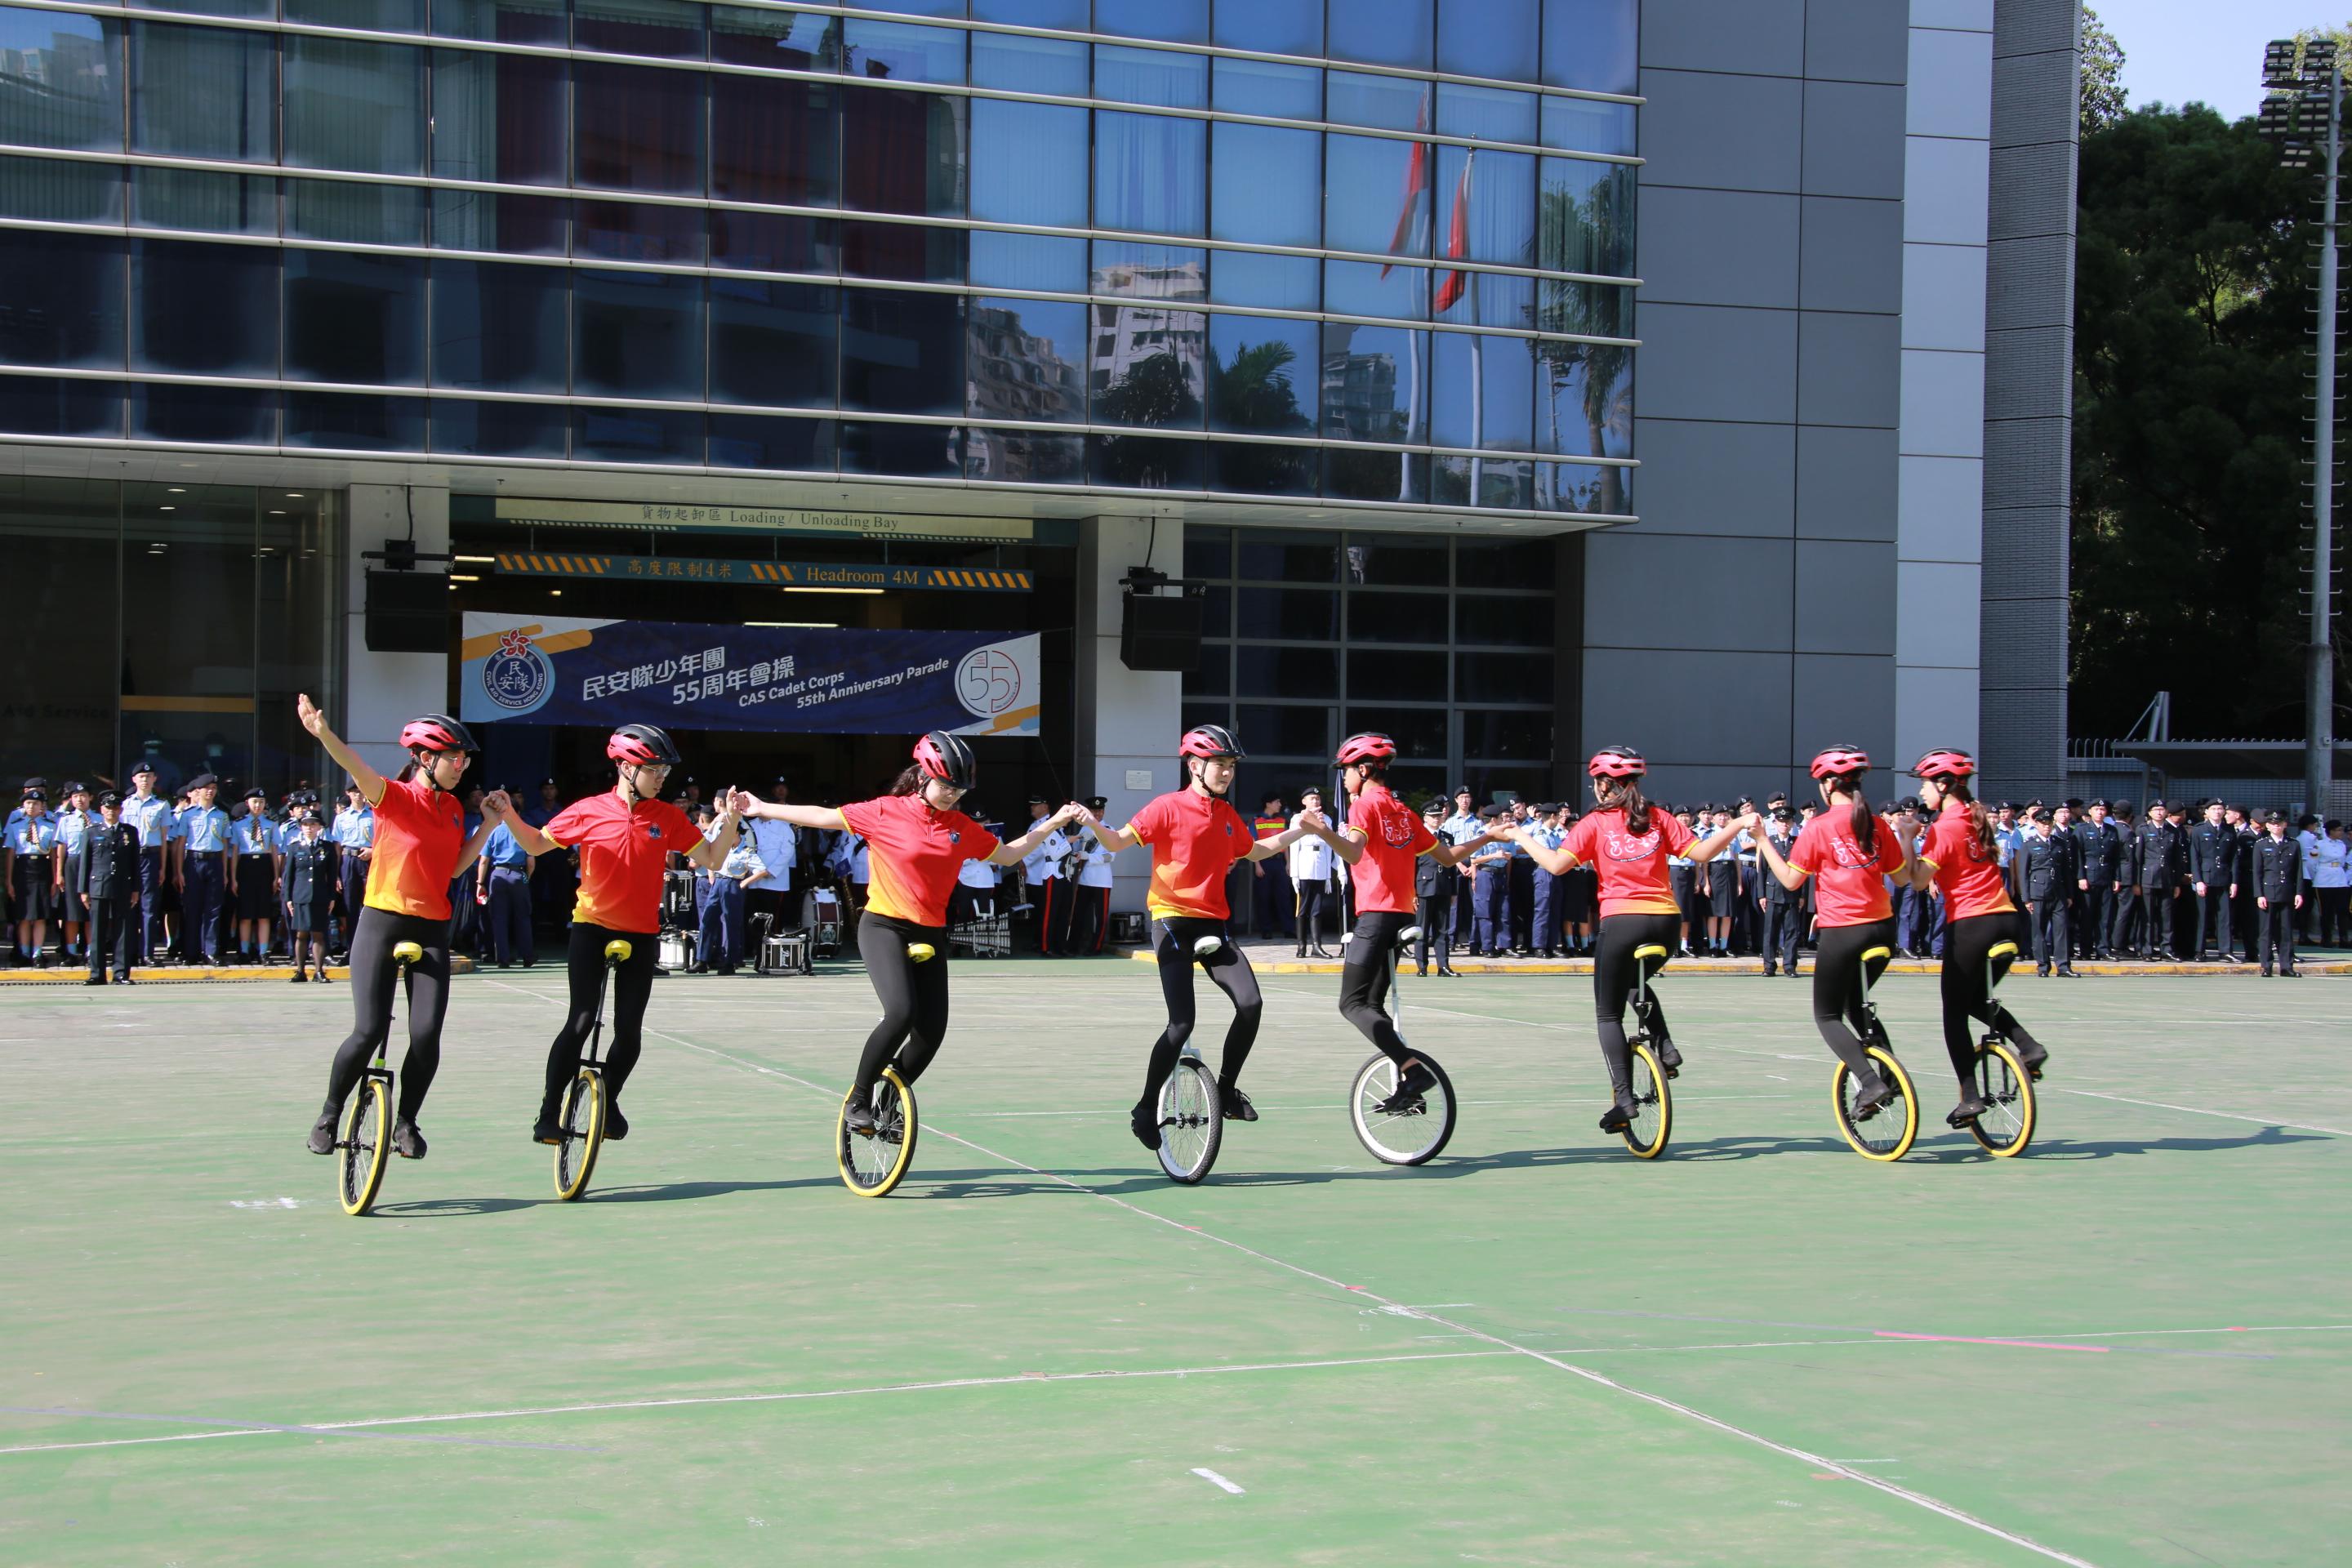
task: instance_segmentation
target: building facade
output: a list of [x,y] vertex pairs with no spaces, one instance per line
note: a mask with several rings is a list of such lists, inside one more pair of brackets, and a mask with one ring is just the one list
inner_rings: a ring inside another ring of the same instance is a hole
[[[2064,419],[2065,367],[2047,363],[2053,300],[2015,304],[2005,254],[2048,283],[2052,210],[2016,193],[2071,180],[2073,6],[2050,0],[1044,0],[779,7],[665,0],[186,0],[167,9],[29,0],[0,7],[0,528],[17,570],[0,754],[27,772],[120,773],[141,754],[278,784],[320,765],[284,720],[293,689],[322,690],[356,740],[381,746],[410,711],[450,704],[459,615],[469,608],[668,620],[1039,631],[1046,647],[1043,733],[983,745],[1006,788],[1098,789],[1123,810],[1173,781],[1169,742],[1186,718],[1223,715],[1254,748],[1245,787],[1298,787],[1348,728],[1379,724],[1408,743],[1417,784],[1559,792],[1595,740],[1644,746],[1670,795],[1785,783],[1817,739],[1978,743],[1980,689],[2028,711],[2003,771],[2062,766],[2063,692],[1979,655],[1979,626],[2063,615],[2063,493],[1987,482],[1990,364],[2003,421]],[[763,587],[548,581],[503,563],[557,545],[571,552],[1017,568],[1022,598],[870,591],[785,601]],[[453,557],[448,653],[383,653],[367,646],[364,570],[388,540]],[[1192,672],[1133,672],[1119,662],[1120,576],[1146,563],[1201,584],[1207,635]],[[715,768],[781,767],[823,792],[864,791],[897,741],[710,739]],[[499,783],[565,769],[586,742],[516,729],[490,743]],[[2004,556],[2035,563],[2029,595],[1986,560],[1996,521]]]

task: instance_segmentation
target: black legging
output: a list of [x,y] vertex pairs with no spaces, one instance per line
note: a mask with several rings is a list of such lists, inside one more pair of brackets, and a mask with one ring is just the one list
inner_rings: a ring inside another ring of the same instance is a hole
[[1398,911],[1360,912],[1346,954],[1339,1003],[1339,1012],[1388,1058],[1402,1067],[1410,1054],[1383,1005],[1391,985],[1399,955],[1397,934],[1413,923],[1413,916]]
[[[1638,973],[1635,952],[1643,945],[1661,945],[1672,955],[1679,943],[1683,917],[1674,913],[1620,913],[1601,919],[1594,967],[1594,988],[1597,1026],[1601,1051],[1615,1096],[1621,1099],[1630,1093],[1631,1049],[1623,1026],[1623,1014],[1634,992]],[[1666,1019],[1654,994],[1643,988],[1647,999],[1642,1021],[1656,1038],[1667,1038]]]
[[398,969],[392,952],[400,942],[415,942],[423,948],[423,957],[409,967],[407,995],[409,1047],[397,1075],[399,1120],[414,1121],[437,1070],[449,979],[448,921],[394,913],[371,906],[362,910],[349,949],[350,982],[355,1014],[354,1030],[337,1048],[331,1069],[326,1114],[335,1116],[388,1035]]
[[2000,911],[1951,921],[1947,925],[1940,983],[1944,1035],[1948,1056],[1964,1097],[1973,1093],[1976,1046],[1970,1021],[1986,1023],[2032,1053],[2041,1049],[2014,1016],[1990,998],[1986,959],[1990,949],[2003,940],[2018,942],[2021,953],[2025,951],[2025,920],[2015,911]]
[[1856,1076],[1866,1079],[1877,1073],[1864,1051],[1865,1026],[1863,953],[1874,947],[1895,947],[1895,921],[1891,915],[1885,920],[1819,928],[1811,1001],[1816,1026],[1833,1054]]
[[[868,910],[858,925],[858,949],[884,1012],[865,1043],[852,1091],[856,1104],[870,1104],[873,1088],[886,1067],[895,1066],[902,1081],[911,1086],[928,1067],[942,1043],[950,1015],[947,927],[920,925]],[[908,947],[920,943],[931,945],[935,956],[919,963],[908,955]]]
[[631,956],[615,967],[614,977],[614,1004],[610,1043],[603,1062],[605,1089],[615,1102],[642,1052],[642,1024],[651,992],[659,939],[656,934],[623,931],[588,923],[574,923],[570,929],[567,959],[570,997],[569,1015],[549,1048],[542,1113],[553,1117],[565,1088],[574,1076],[596,1019],[605,968],[604,949],[614,939],[631,942]]
[[1226,921],[1182,917],[1164,917],[1154,922],[1155,956],[1170,1021],[1151,1047],[1140,1106],[1150,1107],[1192,1033],[1196,1020],[1192,968],[1195,961],[1192,943],[1204,935],[1225,937],[1224,944],[1213,956],[1197,961],[1234,1005],[1234,1016],[1226,1037],[1218,1077],[1221,1090],[1231,1090],[1253,1047],[1263,1011],[1263,1001],[1251,964],[1231,938]]

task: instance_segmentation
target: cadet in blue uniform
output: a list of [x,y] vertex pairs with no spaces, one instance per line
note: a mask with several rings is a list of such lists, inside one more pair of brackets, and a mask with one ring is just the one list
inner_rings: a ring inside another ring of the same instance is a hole
[[346,784],[345,803],[331,825],[330,834],[338,847],[338,879],[340,889],[340,957],[345,955],[366,894],[375,829],[375,816],[356,782]]
[[256,965],[265,961],[270,949],[272,923],[278,915],[279,826],[269,816],[267,792],[257,784],[246,791],[244,814],[231,824],[228,831],[227,890],[235,912],[237,962]]
[[192,962],[199,958],[208,965],[218,958],[218,929],[228,883],[226,863],[229,850],[231,825],[226,814],[215,804],[219,782],[215,775],[206,772],[189,782],[190,806],[181,819],[181,868],[177,881],[183,894],[183,954]]
[[67,960],[86,957],[87,926],[77,892],[88,831],[98,821],[91,809],[89,785],[78,781],[68,781],[61,795],[65,809],[57,816],[58,848],[58,873],[54,880],[56,912],[60,930],[60,959]]
[[[1475,883],[1471,874],[1465,868],[1456,872],[1457,879],[1451,903],[1452,924],[1439,934],[1446,939],[1450,952],[1468,946],[1475,933]],[[1466,784],[1457,787],[1453,795],[1454,810],[1438,827],[1437,836],[1447,843],[1457,846],[1482,836],[1486,830],[1475,808],[1475,795]]]
[[[1531,871],[1528,883],[1531,905],[1530,945],[1537,955],[1549,960],[1557,956],[1561,942],[1561,890],[1567,873],[1554,873],[1537,864],[1531,856],[1525,857]],[[1565,836],[1557,820],[1561,808],[1556,802],[1538,803],[1533,809],[1532,832],[1545,847],[1557,850]]]
[[285,908],[289,945],[294,963],[293,983],[306,982],[306,960],[320,984],[330,980],[326,966],[326,931],[334,903],[339,858],[338,847],[327,837],[318,806],[302,792],[293,800],[291,826],[298,836],[285,846],[279,858],[282,868],[280,889]]
[[[1474,908],[1470,955],[1498,958],[1506,954],[1510,925],[1509,869],[1513,846],[1507,843],[1489,843],[1467,861],[1473,877],[1472,898]],[[1510,815],[1506,808],[1490,805],[1478,810],[1481,836]]]
[[696,868],[698,932],[694,972],[734,974],[746,954],[746,913],[751,889],[763,885],[769,875],[753,834],[744,830],[747,825],[737,823],[732,843],[723,841],[724,830],[714,821],[704,827],[704,837],[724,849],[724,858],[716,868]]
[[121,796],[110,790],[99,795],[98,818],[89,826],[71,897],[86,918],[88,964],[87,985],[102,984],[110,952],[115,984],[131,984],[132,913],[141,900],[141,868],[143,857],[139,830],[122,819]]
[[141,849],[133,960],[149,963],[163,963],[166,950],[162,893],[173,873],[170,857],[179,837],[178,822],[167,800],[154,793],[156,774],[153,763],[142,760],[132,771],[133,792],[121,805],[121,818],[139,832]]
[[528,968],[536,963],[530,886],[533,860],[502,821],[490,834],[475,871],[474,892],[486,914],[488,949],[501,968],[512,967],[517,961]]
[[14,899],[17,959],[46,969],[50,963],[46,949],[47,921],[53,906],[57,867],[57,824],[47,814],[45,779],[27,779],[19,811],[10,817],[6,832],[5,879]]

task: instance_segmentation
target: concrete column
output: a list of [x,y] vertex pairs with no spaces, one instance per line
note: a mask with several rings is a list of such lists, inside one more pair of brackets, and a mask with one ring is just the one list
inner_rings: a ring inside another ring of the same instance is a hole
[[[1075,776],[1083,794],[1107,796],[1106,820],[1121,825],[1148,800],[1178,786],[1173,751],[1181,731],[1181,675],[1171,672],[1139,672],[1129,670],[1119,658],[1122,592],[1118,579],[1148,562],[1173,576],[1181,573],[1182,524],[1171,519],[1150,519],[1097,518],[1082,524],[1079,551],[1076,672]],[[1148,850],[1136,849],[1118,856],[1111,903],[1114,910],[1142,910],[1150,871]]]
[[383,653],[368,650],[364,636],[365,570],[382,563],[362,559],[362,552],[380,551],[386,540],[408,538],[413,508],[415,545],[421,553],[447,552],[450,540],[447,489],[356,484],[347,491],[345,547],[347,584],[344,637],[347,676],[342,712],[329,715],[338,731],[367,761],[390,773],[408,760],[397,744],[397,734],[406,721],[422,712],[447,710],[449,662],[446,654]]

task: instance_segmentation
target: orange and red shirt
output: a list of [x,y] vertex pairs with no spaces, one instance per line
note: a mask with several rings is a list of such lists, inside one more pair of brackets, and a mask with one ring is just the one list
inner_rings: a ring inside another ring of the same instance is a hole
[[1234,863],[1248,855],[1255,841],[1249,824],[1228,801],[1189,789],[1162,795],[1147,804],[1128,824],[1127,832],[1151,848],[1153,863],[1147,905],[1154,916],[1223,920],[1230,914],[1224,881]]
[[944,926],[949,899],[964,862],[988,858],[1000,846],[999,837],[959,810],[934,810],[917,795],[886,796],[844,805],[839,812],[846,827],[867,841],[869,877],[866,908],[873,912],[924,927]]
[[1355,886],[1357,912],[1412,912],[1415,907],[1415,860],[1438,842],[1418,815],[1407,808],[1385,784],[1371,783],[1361,789],[1349,808],[1349,825],[1365,835],[1363,855],[1349,870]]
[[632,805],[613,791],[575,802],[549,821],[541,831],[554,843],[578,848],[580,880],[572,921],[638,935],[657,933],[667,855],[689,852],[701,841],[698,830],[681,809],[666,800],[639,800]]
[[1884,878],[1902,868],[1904,855],[1899,832],[1884,819],[1875,826],[1875,852],[1864,852],[1853,832],[1850,809],[1836,807],[1816,816],[1804,826],[1787,858],[1790,865],[1814,877],[1817,924],[1824,929],[1892,919],[1892,905]]
[[448,893],[466,840],[462,809],[456,796],[417,781],[386,780],[383,796],[374,803],[375,836],[364,905],[394,913],[446,921],[452,914]]
[[1584,816],[1570,828],[1561,846],[1577,862],[1593,865],[1598,874],[1601,917],[1622,913],[1679,913],[1673,895],[1668,863],[1697,837],[1691,827],[1656,805],[1651,806],[1649,832],[1636,836],[1630,831],[1623,809],[1595,810]]
[[1973,830],[1966,805],[1949,800],[1929,828],[1922,858],[1932,866],[1935,883],[1944,895],[1947,921],[1987,914],[2015,911],[1996,852],[1986,851]]

